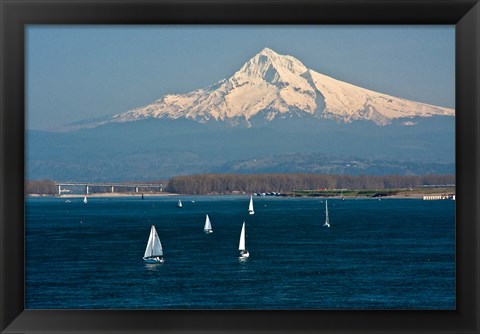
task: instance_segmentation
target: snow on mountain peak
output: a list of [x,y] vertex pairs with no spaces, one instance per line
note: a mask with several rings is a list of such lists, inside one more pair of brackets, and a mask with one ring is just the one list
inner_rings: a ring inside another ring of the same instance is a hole
[[328,118],[348,122],[355,120],[370,120],[379,125],[385,125],[397,118],[427,117],[435,115],[445,115],[454,116],[454,110],[411,101],[375,92],[340,81],[307,68],[302,62],[291,56],[279,54],[269,48],[265,48],[250,59],[236,72],[231,76],[207,87],[185,94],[175,94],[167,95],[149,105],[116,115],[96,125],[114,122],[125,122],[151,118],[188,118],[202,123],[209,120],[228,121],[233,124],[244,122],[248,124],[250,119],[258,114],[268,121],[278,117],[295,114],[300,116],[309,115],[318,118]]
[[290,76],[295,75],[300,75],[308,70],[299,60],[293,57],[280,55],[268,48],[265,48],[244,64],[240,70],[234,75],[239,75],[244,74],[250,77],[260,77],[269,82],[277,82],[281,80],[283,75],[285,81],[286,80],[291,79]]
[[265,55],[273,55],[278,56],[280,55],[271,49],[267,47],[263,48],[258,54]]

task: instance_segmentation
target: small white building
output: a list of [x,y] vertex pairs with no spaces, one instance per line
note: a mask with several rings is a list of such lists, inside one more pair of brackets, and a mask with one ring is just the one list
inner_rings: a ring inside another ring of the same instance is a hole
[[425,195],[423,196],[423,200],[446,200],[451,199],[455,200],[455,195],[447,194],[437,194],[435,195]]

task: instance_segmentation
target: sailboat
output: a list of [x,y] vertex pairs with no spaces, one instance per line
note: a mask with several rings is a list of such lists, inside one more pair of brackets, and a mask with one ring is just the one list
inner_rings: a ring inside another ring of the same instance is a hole
[[213,231],[212,226],[208,215],[207,213],[204,227],[204,232],[207,234],[213,233]]
[[325,201],[326,215],[325,222],[323,226],[330,227],[329,219],[328,210],[328,200]]
[[253,215],[254,213],[253,203],[253,199],[252,194],[250,199],[249,206],[249,210],[248,208],[249,215]]
[[156,230],[154,225],[152,225],[144,256],[143,258],[146,263],[154,263],[152,264],[160,263],[164,263],[163,252],[162,246]]
[[88,201],[86,195],[83,200],[83,201],[86,205]]
[[177,206],[180,208],[183,206],[181,200],[179,200]]
[[239,246],[240,258],[247,258],[249,257],[249,253],[246,249],[245,244],[245,222],[244,220],[242,228],[239,242]]

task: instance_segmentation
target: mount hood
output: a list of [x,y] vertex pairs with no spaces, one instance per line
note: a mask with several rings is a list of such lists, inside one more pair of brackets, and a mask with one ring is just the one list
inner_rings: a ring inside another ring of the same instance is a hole
[[121,123],[149,119],[188,119],[203,123],[210,121],[228,122],[233,125],[244,124],[251,125],[251,120],[258,117],[267,122],[277,118],[300,117],[310,116],[319,119],[331,119],[341,122],[349,123],[356,120],[367,120],[379,125],[386,125],[397,119],[405,119],[403,125],[415,125],[407,118],[429,117],[437,115],[454,116],[454,109],[446,108],[408,100],[380,93],[337,80],[308,68],[297,59],[291,56],[279,54],[268,48],[264,48],[230,77],[204,88],[198,89],[186,94],[169,94],[148,105],[101,119],[84,127],[94,127],[105,124],[117,122]]

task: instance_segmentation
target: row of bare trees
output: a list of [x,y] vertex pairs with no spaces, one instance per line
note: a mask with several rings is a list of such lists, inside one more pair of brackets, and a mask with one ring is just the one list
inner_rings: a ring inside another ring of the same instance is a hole
[[455,184],[455,175],[449,175],[403,176],[396,175],[382,176],[370,176],[362,175],[358,176],[344,175],[312,174],[252,174],[248,175],[240,174],[202,174],[200,175],[182,176],[174,177],[168,182],[167,191],[175,193],[192,194],[225,193],[229,193],[238,191],[250,193],[257,192],[291,192],[297,190],[342,189],[387,189],[416,187],[436,185],[450,185]]
[[54,182],[50,180],[46,179],[42,180],[30,180],[25,182],[25,190],[27,194],[37,194],[52,195],[56,194],[57,191]]
[[[439,185],[455,185],[455,175],[401,176],[397,175],[381,176],[370,176],[362,175],[358,176],[322,174],[201,174],[197,175],[172,177],[169,181],[165,191],[174,193],[191,194],[199,194],[245,192],[249,193],[258,192],[290,192],[298,190],[343,189],[392,189]],[[52,195],[56,194],[56,188],[54,182],[50,180],[31,180],[26,182],[26,194],[41,194]]]

